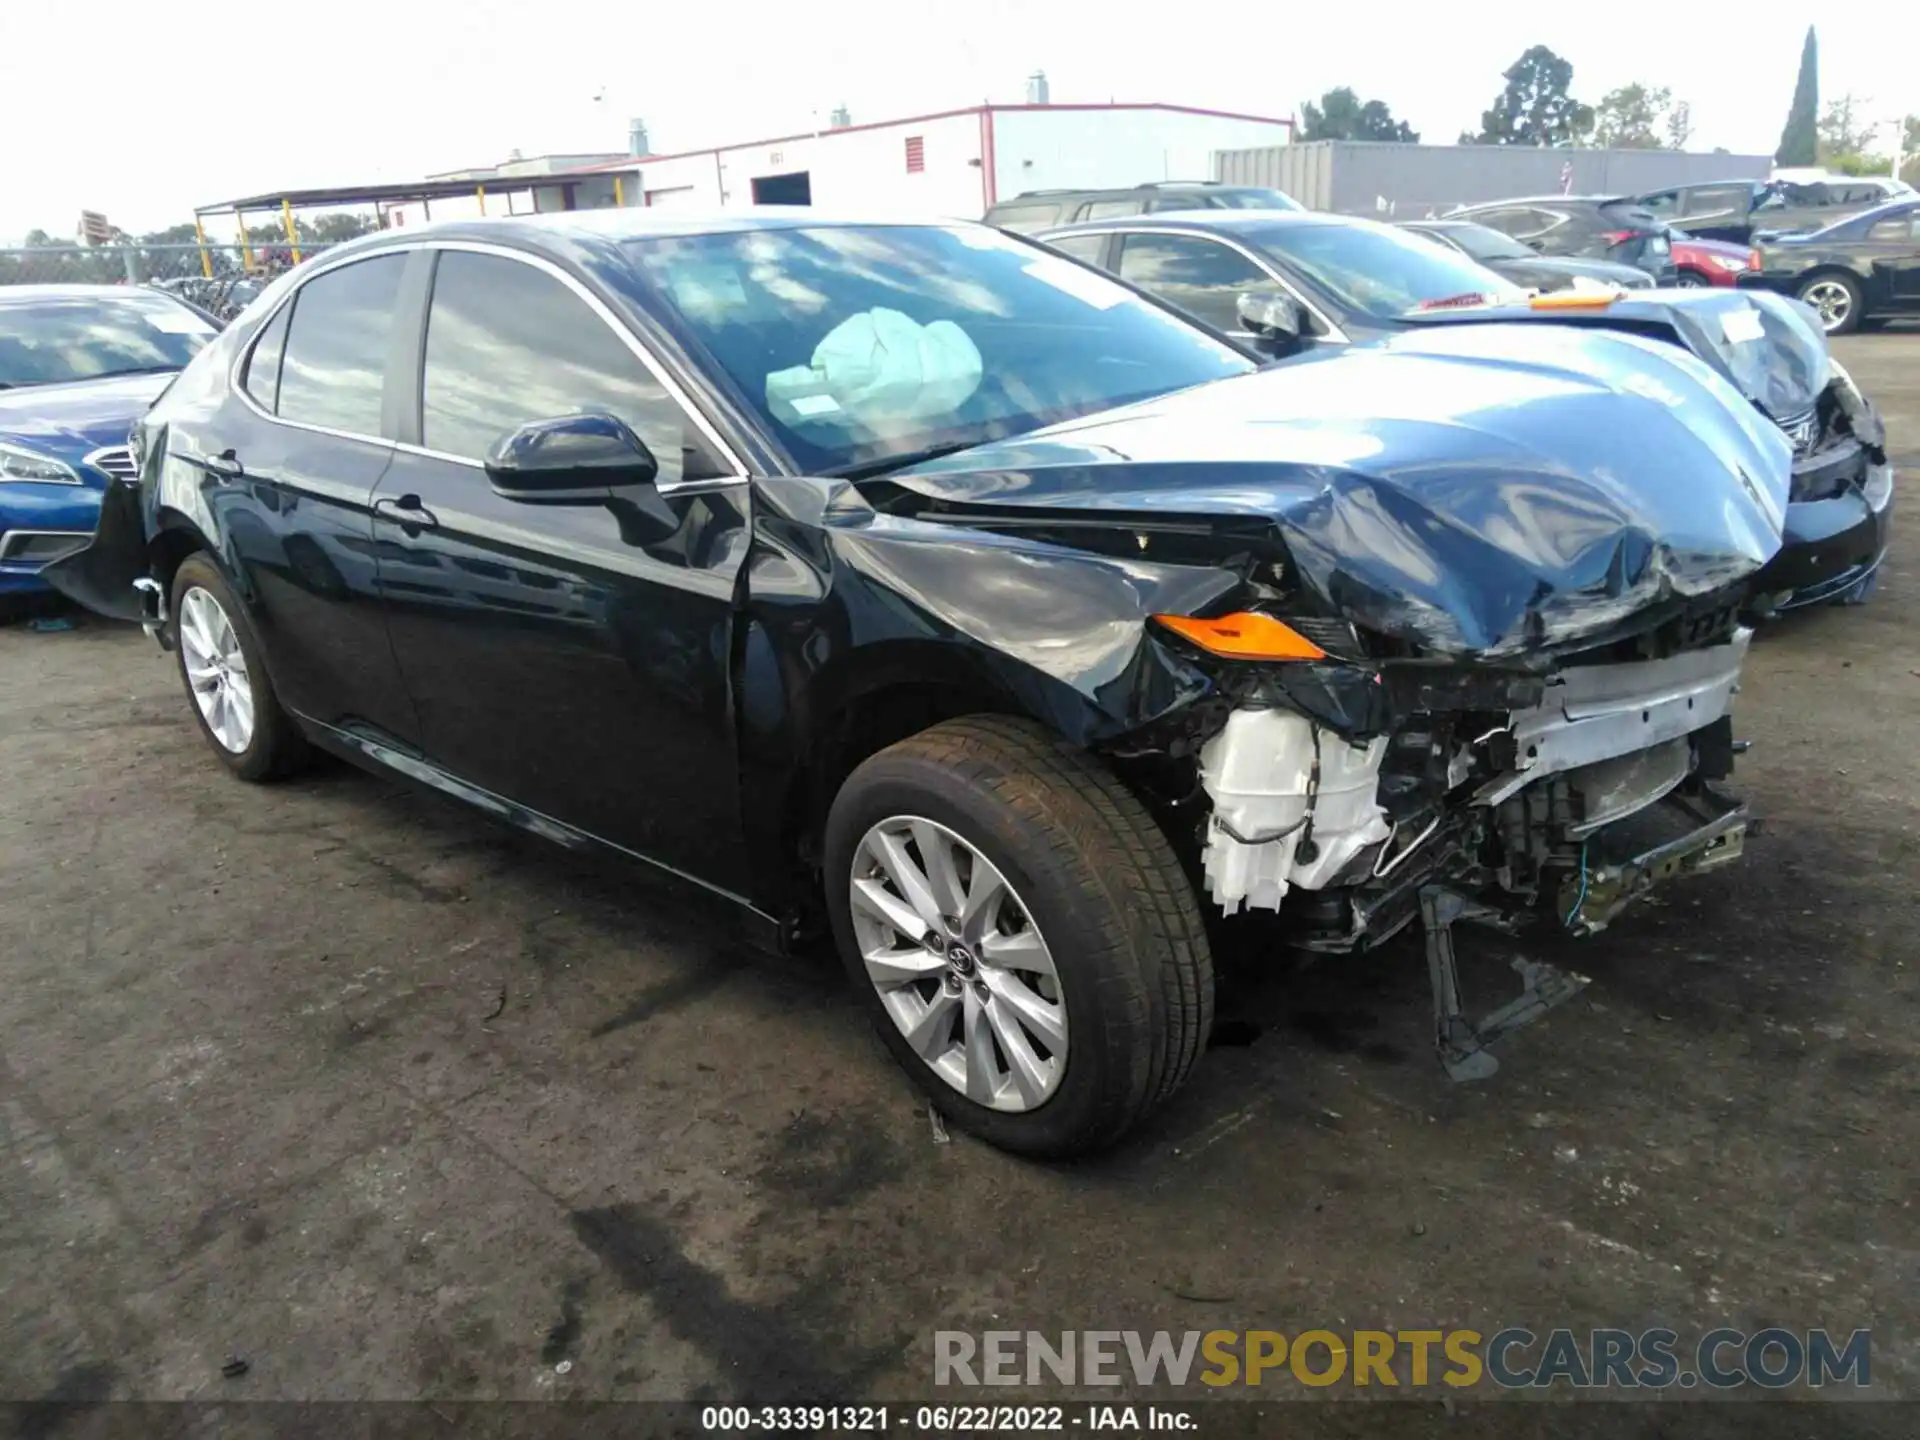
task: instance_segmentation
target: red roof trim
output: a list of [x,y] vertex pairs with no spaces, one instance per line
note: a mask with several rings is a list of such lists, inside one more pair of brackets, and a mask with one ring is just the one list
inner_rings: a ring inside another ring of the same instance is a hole
[[[1129,110],[1163,111],[1286,126],[1291,137],[1295,129],[1295,120],[1159,102],[1108,102],[1100,103],[1032,105],[1026,104],[986,105],[915,115],[886,121],[827,128],[665,154],[655,154],[552,173],[556,175],[577,175],[635,171],[651,163],[771,146],[853,132],[879,130],[971,115],[990,115],[996,112],[1023,112],[1046,111],[1075,112]],[[539,177],[523,177],[537,183]]]

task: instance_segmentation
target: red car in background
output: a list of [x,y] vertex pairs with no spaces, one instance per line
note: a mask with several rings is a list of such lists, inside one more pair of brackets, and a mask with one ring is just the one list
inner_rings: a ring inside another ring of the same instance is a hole
[[1747,247],[1721,241],[1690,237],[1678,230],[1670,232],[1671,259],[1678,273],[1672,284],[1688,288],[1711,286],[1735,287],[1740,276],[1751,269],[1751,255]]

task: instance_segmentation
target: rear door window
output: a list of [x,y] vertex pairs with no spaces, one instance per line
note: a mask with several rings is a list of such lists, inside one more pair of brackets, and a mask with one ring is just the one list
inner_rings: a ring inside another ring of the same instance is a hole
[[1135,233],[1123,237],[1118,268],[1119,276],[1223,331],[1242,329],[1237,312],[1238,296],[1251,290],[1273,290],[1273,280],[1262,268],[1242,254],[1221,243],[1197,237]]
[[294,306],[291,301],[281,308],[257,339],[249,356],[243,380],[243,387],[262,408],[270,412],[276,411],[283,354]]
[[1110,237],[1103,233],[1062,236],[1049,239],[1045,242],[1051,247],[1087,264],[1101,265]]
[[322,274],[303,285],[296,297],[279,373],[277,412],[282,419],[357,435],[380,436],[386,362],[405,255],[376,256]]
[[1095,201],[1084,204],[1075,219],[1092,220],[1113,217],[1135,216],[1143,212],[1143,202],[1136,198],[1114,200]]
[[[1752,195],[1752,185],[1702,186],[1687,193],[1685,214],[1690,217],[1723,214],[1743,213],[1749,206]],[[1642,205],[1658,214],[1666,213],[1643,201]]]
[[1061,208],[1056,202],[1016,203],[994,206],[987,212],[986,223],[1018,233],[1031,233],[1048,227],[1059,222]]

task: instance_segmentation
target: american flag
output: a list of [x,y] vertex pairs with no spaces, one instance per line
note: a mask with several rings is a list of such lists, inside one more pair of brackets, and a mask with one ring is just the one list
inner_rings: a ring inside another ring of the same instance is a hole
[[1570,160],[1563,162],[1560,173],[1560,186],[1562,194],[1570,194],[1573,176],[1573,169]]

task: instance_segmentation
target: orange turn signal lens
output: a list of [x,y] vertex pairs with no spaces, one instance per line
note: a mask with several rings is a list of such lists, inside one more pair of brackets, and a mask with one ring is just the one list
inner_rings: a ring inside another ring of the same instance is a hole
[[1539,311],[1582,309],[1603,309],[1611,305],[1619,296],[1612,293],[1580,292],[1562,292],[1534,297],[1530,303],[1532,309]]
[[1253,612],[1241,612],[1213,618],[1203,618],[1162,614],[1153,617],[1157,622],[1212,653],[1230,659],[1276,661],[1316,660],[1325,658],[1325,651],[1277,618]]

